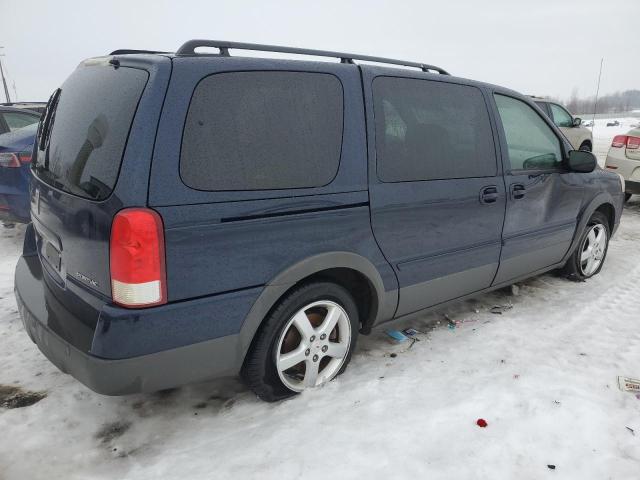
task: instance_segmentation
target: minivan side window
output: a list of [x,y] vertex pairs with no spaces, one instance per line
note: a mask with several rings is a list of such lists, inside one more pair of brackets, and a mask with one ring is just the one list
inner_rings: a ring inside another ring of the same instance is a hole
[[570,114],[563,108],[558,105],[551,103],[550,108],[552,113],[552,117],[556,126],[561,127],[571,127],[573,124],[573,120]]
[[201,80],[194,92],[185,122],[180,162],[180,174],[184,183],[193,189],[209,191],[237,191],[320,187],[329,184],[337,174],[341,153],[343,122],[343,94],[342,85],[338,78],[330,74],[302,72],[260,71],[256,72],[228,72],[211,75]]
[[481,91],[475,87],[435,81],[394,77],[377,77],[373,83],[377,168],[378,177],[384,182],[396,182],[496,176],[496,157],[488,111]]
[[505,135],[508,148],[509,163],[512,170],[553,169],[559,167],[562,161],[562,152],[559,140],[552,130],[534,109],[521,100],[495,93],[495,98]]

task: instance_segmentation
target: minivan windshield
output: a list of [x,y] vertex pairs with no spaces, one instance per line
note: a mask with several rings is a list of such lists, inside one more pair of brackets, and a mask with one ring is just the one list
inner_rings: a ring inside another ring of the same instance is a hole
[[110,195],[116,183],[131,124],[140,98],[148,78],[147,72],[139,69],[101,65],[79,66],[62,85],[59,96],[54,96],[43,121],[44,131],[39,134],[37,158],[34,164],[35,174],[43,181],[63,191],[94,200],[102,200]]

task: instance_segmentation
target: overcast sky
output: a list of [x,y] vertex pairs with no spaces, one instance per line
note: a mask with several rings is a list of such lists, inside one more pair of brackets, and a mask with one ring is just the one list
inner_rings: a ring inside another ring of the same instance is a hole
[[600,58],[604,58],[601,94],[640,87],[640,63],[637,58],[640,47],[640,0],[494,0],[334,1],[194,1],[130,0],[126,1],[0,0],[0,45],[12,95],[15,81],[19,100],[46,100],[83,58],[103,55],[119,47],[173,51],[190,38],[206,38],[335,50],[412,60],[438,65],[456,75],[503,85],[527,94],[548,95],[567,99],[575,86],[582,97],[595,94]]

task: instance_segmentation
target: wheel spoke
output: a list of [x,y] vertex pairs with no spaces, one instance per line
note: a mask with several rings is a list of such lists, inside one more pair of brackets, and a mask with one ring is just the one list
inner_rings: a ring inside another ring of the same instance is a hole
[[585,267],[584,272],[586,275],[590,275],[592,273],[593,267],[595,261],[593,256],[590,256]]
[[604,228],[600,228],[599,230],[598,228],[598,233],[596,235],[595,240],[598,245],[604,248],[606,240],[606,236]]
[[580,258],[581,262],[584,262],[588,260],[592,255],[592,251],[593,247],[591,246],[588,247],[583,251]]
[[336,358],[342,358],[346,355],[348,348],[347,344],[343,343],[329,342],[327,351],[324,353],[328,356]]
[[315,331],[308,318],[304,310],[300,310],[295,316],[294,319],[293,324],[299,332],[305,341],[309,341],[310,337],[314,335]]
[[290,352],[280,355],[278,359],[278,368],[280,371],[284,371],[302,362],[306,359],[305,353],[306,345],[300,344],[296,349]]
[[318,329],[319,332],[325,334],[329,336],[331,332],[335,327],[342,313],[338,307],[333,306],[328,309],[327,315]]
[[314,362],[310,360],[306,361],[305,373],[303,382],[305,387],[315,387],[318,376],[319,370],[319,362]]

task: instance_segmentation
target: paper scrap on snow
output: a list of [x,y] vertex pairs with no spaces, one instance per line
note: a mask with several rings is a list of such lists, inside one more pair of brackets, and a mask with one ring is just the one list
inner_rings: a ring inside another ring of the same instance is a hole
[[630,392],[640,393],[640,380],[622,376],[618,376],[618,385],[620,390]]
[[397,330],[386,330],[385,333],[394,340],[400,343],[404,342],[404,341],[408,340],[408,337],[401,332]]

